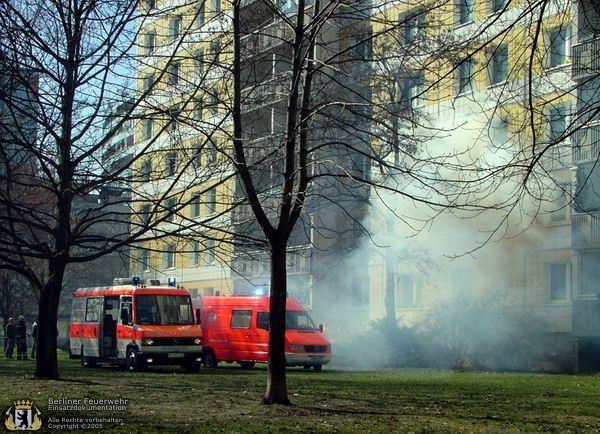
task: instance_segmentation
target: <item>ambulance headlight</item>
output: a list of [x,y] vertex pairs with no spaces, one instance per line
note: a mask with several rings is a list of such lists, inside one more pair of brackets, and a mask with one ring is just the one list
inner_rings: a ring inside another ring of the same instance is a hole
[[149,338],[144,338],[141,340],[141,344],[145,346],[148,346],[153,345],[154,342],[153,339]]
[[304,351],[304,347],[303,345],[299,345],[293,344],[290,346],[290,350],[293,352],[302,352]]
[[194,340],[194,344],[197,345],[201,345],[202,341],[201,342],[201,338],[197,338]]

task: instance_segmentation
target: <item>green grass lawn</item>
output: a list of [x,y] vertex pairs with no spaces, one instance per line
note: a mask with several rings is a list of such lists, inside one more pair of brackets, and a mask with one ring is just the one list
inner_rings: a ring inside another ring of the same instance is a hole
[[[32,379],[34,361],[0,360],[0,370],[3,380],[0,392],[0,409],[5,413],[16,399],[32,399],[42,414],[43,426],[37,432],[170,433],[221,432],[261,433],[270,432],[291,433],[484,432],[494,433],[517,432],[532,432],[575,433],[600,431],[600,377],[538,374],[466,373],[421,370],[365,371],[338,370],[328,366],[321,373],[289,369],[288,387],[293,406],[265,406],[260,403],[266,384],[266,369],[260,366],[250,371],[227,365],[214,369],[202,369],[198,374],[189,374],[177,368],[152,370],[141,373],[129,373],[114,367],[82,369],[77,360],[69,360],[61,356],[61,381],[42,381]],[[125,411],[48,411],[48,399],[107,399],[117,397],[129,399]],[[95,417],[122,419],[122,423],[103,423],[103,427],[83,430],[49,429],[49,419],[75,418],[86,419]]]

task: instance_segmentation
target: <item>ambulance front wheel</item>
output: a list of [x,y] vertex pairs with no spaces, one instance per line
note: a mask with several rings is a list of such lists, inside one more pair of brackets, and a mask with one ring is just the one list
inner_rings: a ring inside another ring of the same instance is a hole
[[81,348],[80,357],[80,362],[82,367],[89,368],[93,368],[97,366],[97,363],[96,359],[91,357],[86,356],[85,357],[83,345]]
[[128,371],[133,372],[143,370],[144,364],[138,350],[134,348],[128,348],[126,356],[126,367]]
[[214,353],[212,350],[206,350],[203,360],[204,361],[204,365],[209,368],[216,368],[218,364],[218,362]]

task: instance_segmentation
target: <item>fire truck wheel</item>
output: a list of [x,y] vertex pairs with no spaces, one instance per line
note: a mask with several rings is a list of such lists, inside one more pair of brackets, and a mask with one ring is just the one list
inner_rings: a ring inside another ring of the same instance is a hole
[[218,364],[218,362],[212,350],[207,350],[205,354],[204,355],[203,362],[204,360],[204,365],[209,368],[216,368]]
[[252,369],[254,367],[255,363],[253,362],[240,362],[240,365],[242,369]]
[[126,367],[128,371],[133,372],[139,371],[143,369],[143,363],[139,354],[138,350],[134,348],[128,348],[126,356]]
[[322,370],[322,365],[318,364],[314,365],[313,364],[313,368],[315,372],[321,372]]

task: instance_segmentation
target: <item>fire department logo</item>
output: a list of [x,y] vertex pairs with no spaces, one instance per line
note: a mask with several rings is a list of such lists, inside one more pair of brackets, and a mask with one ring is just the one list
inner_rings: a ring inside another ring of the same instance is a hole
[[39,429],[42,424],[41,413],[38,408],[34,406],[32,400],[16,400],[10,408],[5,413],[6,416],[5,425],[7,429],[12,431],[19,430],[27,430],[34,431]]

